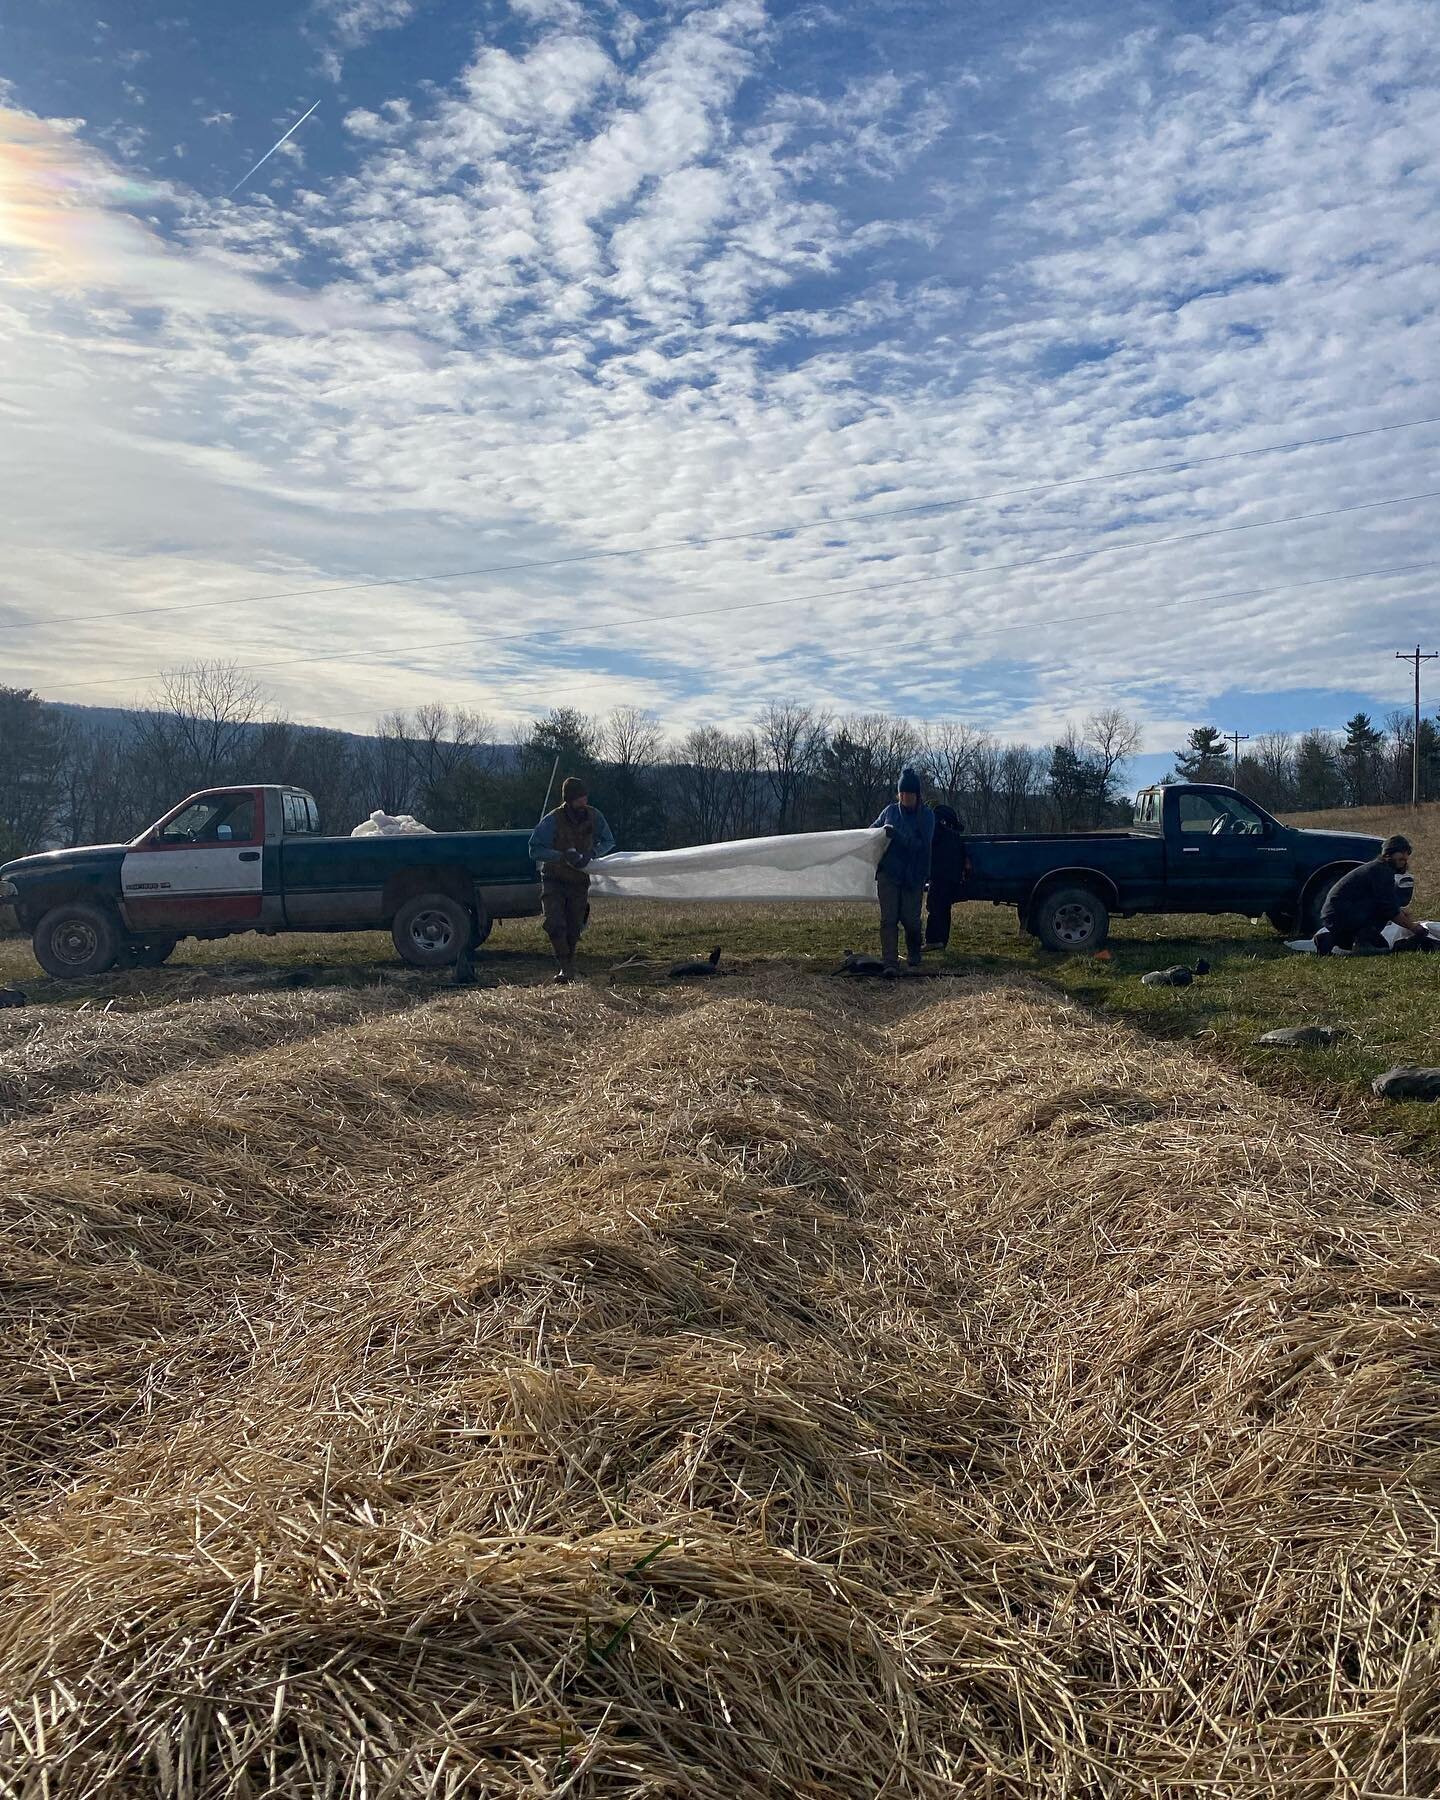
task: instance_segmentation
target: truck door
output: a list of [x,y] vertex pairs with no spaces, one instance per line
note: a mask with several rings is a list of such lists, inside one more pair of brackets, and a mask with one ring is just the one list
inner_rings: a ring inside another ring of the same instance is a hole
[[1167,905],[1179,911],[1234,912],[1254,916],[1292,900],[1294,879],[1289,850],[1261,812],[1239,797],[1228,793],[1183,790],[1173,796],[1174,823],[1167,837]]
[[261,790],[228,790],[196,796],[163,820],[125,853],[121,881],[125,916],[132,930],[151,930],[177,936],[208,928],[235,929],[260,921],[263,901],[264,796]]

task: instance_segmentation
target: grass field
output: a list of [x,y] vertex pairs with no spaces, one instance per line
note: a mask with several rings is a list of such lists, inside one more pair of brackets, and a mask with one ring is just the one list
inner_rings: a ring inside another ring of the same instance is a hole
[[[1440,1793],[1434,1657],[1440,1182],[1391,1144],[1436,1152],[1431,1109],[1373,1102],[1365,1075],[1429,1047],[1438,958],[1338,962],[1290,956],[1245,921],[1143,920],[1119,928],[1111,961],[1046,956],[998,910],[965,909],[937,981],[833,980],[840,952],[873,940],[874,908],[597,906],[580,988],[555,988],[538,924],[506,925],[484,953],[475,990],[402,968],[379,935],[234,941],[73,989],[37,980],[23,944],[0,952],[40,1005],[0,1012],[0,1705],[0,1792],[12,1800],[490,1800],[832,1800],[1028,1800],[1041,1795],[1417,1796]],[[1250,1041],[1263,1025],[1313,1018],[1354,1033],[1336,1052],[1273,1058]],[[1189,991],[1145,990],[1143,969],[1205,953],[1215,972]],[[727,980],[666,981],[669,960],[720,943]]]
[[[957,907],[951,950],[932,966],[954,974],[1024,972],[1159,1037],[1187,1039],[1280,1092],[1309,1095],[1356,1127],[1395,1135],[1396,1143],[1440,1159],[1440,1107],[1375,1102],[1368,1090],[1374,1076],[1399,1063],[1440,1063],[1440,957],[1325,961],[1289,954],[1269,927],[1238,918],[1156,917],[1114,922],[1110,961],[1052,956],[1019,931],[1012,911],[987,906]],[[382,983],[419,994],[443,985],[447,978],[405,971],[384,933],[234,939],[183,945],[165,970],[122,973],[83,983],[53,983],[40,974],[24,940],[0,941],[0,979],[17,983],[39,1005],[140,1007],[211,994],[242,993],[290,984],[351,987]],[[638,981],[661,974],[671,961],[720,944],[728,967],[782,961],[804,974],[827,977],[847,948],[875,948],[876,916],[870,905],[666,906],[601,902],[585,941],[580,965],[590,980]],[[1440,805],[1407,811],[1357,810],[1296,817],[1291,823],[1386,833],[1403,829],[1416,845],[1417,905],[1423,915],[1440,913]],[[497,928],[478,963],[482,983],[543,983],[554,970],[538,921],[510,921]],[[1311,1024],[1339,1026],[1347,1035],[1331,1049],[1278,1051],[1257,1048],[1256,1038],[1274,1027]],[[1149,969],[1204,957],[1212,972],[1186,990],[1147,989],[1138,978]],[[635,957],[651,966],[610,972]]]

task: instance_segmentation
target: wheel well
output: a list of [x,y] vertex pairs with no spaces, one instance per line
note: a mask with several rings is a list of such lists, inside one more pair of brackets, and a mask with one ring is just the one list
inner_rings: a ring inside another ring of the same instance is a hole
[[406,869],[391,876],[384,889],[382,904],[385,921],[390,923],[401,907],[417,896],[428,893],[446,894],[470,910],[476,907],[474,882],[467,872],[455,865]]
[[1093,888],[1111,911],[1119,910],[1120,898],[1114,882],[1100,871],[1088,868],[1078,867],[1049,872],[1038,881],[1032,890],[1025,908],[1026,916],[1033,916],[1034,910],[1047,895],[1059,888],[1070,885],[1084,886]]
[[1322,883],[1335,880],[1359,866],[1358,862],[1354,860],[1330,864],[1314,872],[1307,880],[1299,898],[1299,910],[1302,915],[1312,896]]
[[34,896],[21,900],[17,909],[21,924],[33,932],[47,913],[60,905],[85,904],[111,913],[119,923],[118,909],[114,900],[109,896],[81,883],[73,883],[46,888]]

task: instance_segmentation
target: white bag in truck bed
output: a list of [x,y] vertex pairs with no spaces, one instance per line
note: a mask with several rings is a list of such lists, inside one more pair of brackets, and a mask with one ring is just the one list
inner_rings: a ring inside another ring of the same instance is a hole
[[367,820],[353,828],[351,835],[357,837],[380,835],[433,834],[430,828],[409,815],[390,815],[376,809]]

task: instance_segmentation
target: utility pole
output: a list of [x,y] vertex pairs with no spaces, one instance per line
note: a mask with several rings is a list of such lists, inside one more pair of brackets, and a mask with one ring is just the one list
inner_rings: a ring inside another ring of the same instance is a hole
[[1233,745],[1233,785],[1238,789],[1239,781],[1239,766],[1240,756],[1239,747],[1241,743],[1250,741],[1249,734],[1241,734],[1238,731],[1220,734]]
[[1420,792],[1420,735],[1421,713],[1421,662],[1428,660],[1436,660],[1440,652],[1424,653],[1418,643],[1414,652],[1396,652],[1396,659],[1414,662],[1414,712],[1412,746],[1412,807],[1418,807]]

